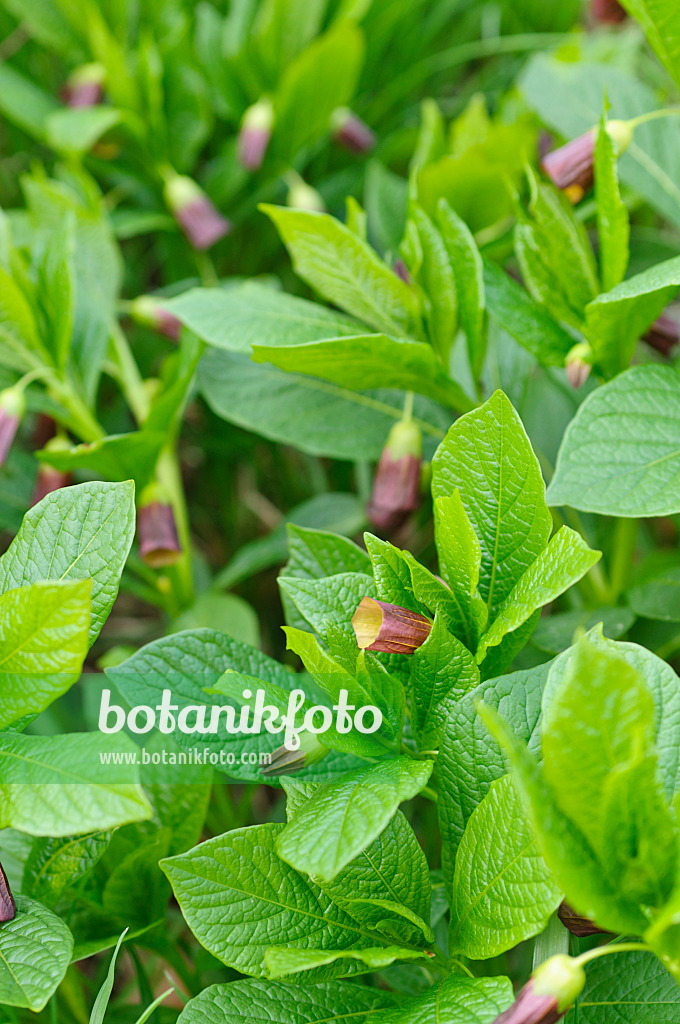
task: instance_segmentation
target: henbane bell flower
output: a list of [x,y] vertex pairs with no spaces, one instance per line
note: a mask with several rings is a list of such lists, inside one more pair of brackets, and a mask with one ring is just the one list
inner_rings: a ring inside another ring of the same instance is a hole
[[21,421],[25,413],[26,405],[23,389],[19,387],[11,387],[0,392],[0,466],[4,465],[16,436]]
[[13,920],[16,915],[16,905],[9,884],[7,877],[0,863],[0,923]]
[[292,774],[320,761],[330,752],[319,740],[316,734],[304,731],[300,735],[300,746],[293,751],[285,746],[278,747],[272,754],[268,765],[261,770],[261,774],[265,776],[276,776]]
[[162,487],[154,482],[144,489],[140,497],[138,509],[138,535],[140,556],[145,563],[154,568],[161,568],[175,564],[181,556],[182,551],[178,536],[173,508]]
[[591,0],[590,9],[590,13],[593,21],[605,24],[616,24],[624,21],[627,17],[627,12],[617,0]]
[[373,131],[352,111],[346,107],[338,107],[331,116],[331,129],[334,140],[352,153],[360,154],[370,151],[375,145],[376,140]]
[[[593,185],[594,175],[595,146],[598,128],[592,129],[549,153],[542,159],[541,166],[556,187],[563,190],[572,203],[578,202]],[[607,132],[616,145],[618,154],[622,154],[629,146],[633,135],[633,127],[629,122],[618,120],[609,120],[607,124]]]
[[589,344],[584,341],[573,346],[565,358],[565,369],[569,382],[574,389],[581,388],[589,376],[592,368],[593,353]]
[[422,437],[419,427],[408,417],[392,427],[379,461],[367,510],[370,520],[380,530],[390,532],[398,528],[412,511],[418,508],[420,501],[420,484],[422,449]]
[[166,201],[170,210],[191,244],[197,250],[208,249],[228,233],[231,228],[230,222],[222,216],[206,194],[192,178],[172,172],[166,176],[164,191]]
[[241,164],[247,169],[253,171],[258,170],[263,162],[271,137],[274,120],[274,111],[271,101],[265,97],[261,99],[247,109],[243,117],[238,138],[238,153]]
[[563,1017],[573,1004],[585,985],[585,973],[580,963],[566,955],[556,955],[547,960],[536,969],[527,983],[518,994],[512,1006],[497,1017],[492,1024],[554,1024]]
[[103,65],[96,63],[89,63],[76,68],[67,79],[62,92],[63,99],[67,106],[74,108],[92,107],[98,105],[102,101],[106,73]]
[[136,298],[131,302],[129,309],[130,316],[138,323],[148,327],[175,341],[179,339],[182,325],[180,320],[163,307],[162,303],[152,296],[143,295]]
[[352,624],[359,648],[375,652],[396,653],[410,655],[427,640],[432,628],[432,623],[427,617],[399,606],[387,603],[365,596],[361,601],[352,618]]

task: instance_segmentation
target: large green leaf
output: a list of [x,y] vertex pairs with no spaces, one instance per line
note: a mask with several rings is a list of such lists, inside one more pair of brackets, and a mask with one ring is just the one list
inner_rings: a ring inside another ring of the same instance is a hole
[[[6,732],[0,734],[0,828],[11,827],[39,836],[57,837],[95,830],[101,830],[150,817],[151,808],[138,782],[139,775],[136,763],[117,763],[112,755],[136,757],[138,748],[124,735],[106,736],[99,733],[83,733],[45,737]],[[110,763],[102,762],[101,754],[111,757]]]
[[411,799],[426,785],[433,767],[432,762],[418,762],[403,757],[366,767],[321,787],[299,811],[278,837],[276,845],[278,855],[298,870],[323,879],[332,879],[383,831],[402,801]]
[[417,392],[460,411],[467,411],[474,406],[460,386],[446,374],[430,345],[408,339],[393,339],[381,334],[334,338],[284,347],[280,345],[266,346],[255,343],[252,356],[256,362],[269,362],[287,371],[309,374],[350,389],[360,391],[372,388],[400,388]]
[[484,959],[495,956],[543,930],[550,916],[561,902],[562,894],[538,850],[529,824],[510,777],[506,776],[492,783],[486,796],[471,815],[457,853],[452,888],[449,948],[451,953],[460,953],[472,959]]
[[74,938],[64,923],[54,914],[39,903],[19,894],[16,898],[17,914],[13,920],[2,925],[0,929],[0,1003],[25,1008],[37,1012],[43,1009],[63,978],[70,961]]
[[375,1018],[376,1012],[394,1005],[397,997],[385,990],[335,981],[303,985],[289,985],[284,982],[249,979],[211,986],[189,1001],[178,1018],[178,1024],[267,1024],[317,1024],[321,1020],[334,1024],[363,1024],[367,1020]]
[[661,61],[674,79],[676,84],[680,85],[680,12],[673,0],[622,0],[622,6],[640,22],[648,41]]
[[437,615],[432,629],[426,641],[414,652],[410,661],[411,713],[413,730],[421,750],[435,750],[439,748],[440,735],[445,723],[458,701],[479,682],[479,672],[472,656],[466,647],[444,627],[441,617]]
[[562,366],[567,354],[574,344],[574,338],[551,317],[547,310],[501,268],[490,262],[484,262],[484,278],[487,303],[490,315],[517,341],[537,358],[543,366]]
[[88,482],[52,492],[26,514],[18,534],[0,561],[0,593],[43,580],[73,580],[92,579],[91,599],[92,617],[90,628],[90,643],[96,638],[115,600],[122,571],[133,539],[135,526],[134,487],[131,482],[121,483]]
[[613,1019],[618,1024],[666,1024],[680,1024],[680,991],[674,979],[659,960],[648,952],[627,952],[599,958],[587,966],[585,987],[577,1002],[577,1006],[566,1018],[567,1024],[611,1024]]
[[65,472],[83,469],[93,471],[109,480],[122,481],[134,479],[138,486],[143,487],[148,483],[163,445],[167,442],[167,434],[160,431],[143,430],[108,436],[96,441],[80,444],[66,450],[45,448],[35,453],[38,460]]
[[[315,378],[284,372],[270,365],[256,365],[244,354],[210,351],[203,357],[199,369],[199,386],[208,403],[220,417],[275,441],[291,445],[312,454],[342,459],[378,460],[390,429],[403,415],[403,394],[390,391],[356,392]],[[415,418],[424,435],[425,446],[431,451],[434,443],[442,438],[451,416],[424,399],[415,399]]]
[[408,1000],[398,1008],[381,1012],[378,1018],[380,1024],[430,1024],[445,1021],[449,1024],[492,1024],[499,1014],[510,1006],[513,1000],[512,986],[510,980],[504,977],[470,978],[453,974],[418,996]]
[[631,369],[589,395],[570,424],[561,446],[554,476],[547,494],[550,505],[570,505],[578,509],[610,515],[634,517],[675,514],[680,511],[680,376],[670,367],[646,365]]
[[329,624],[333,623],[350,631],[352,617],[363,597],[377,597],[373,577],[359,573],[340,573],[320,580],[301,579],[284,576],[280,577],[279,584],[283,594],[287,595],[304,618],[321,636],[325,636]]
[[481,549],[480,592],[493,614],[509,594],[517,581],[547,545],[551,530],[551,517],[545,502],[545,491],[538,462],[520,420],[508,399],[498,390],[481,408],[465,415],[453,424],[433,459],[432,493],[435,498],[449,496],[458,488],[466,511],[479,538]]
[[34,839],[23,870],[22,891],[51,907],[57,904],[65,891],[85,877],[99,861],[109,845],[111,833],[107,831],[96,831],[88,834],[53,838],[38,837]]
[[[299,949],[361,949],[375,946],[375,935],[333,904],[315,883],[278,858],[275,846],[283,827],[272,824],[239,829],[207,841],[188,853],[165,860],[160,864],[170,880],[185,920],[202,945],[224,963],[246,974],[258,977],[266,976],[265,951],[273,945],[285,945]],[[326,978],[337,972],[333,966],[320,969]],[[339,968],[347,972],[348,966],[340,962]]]
[[0,729],[25,716],[40,712],[62,694],[78,679],[88,648],[88,631],[90,623],[90,581],[86,580],[49,583],[40,583],[7,591],[0,596]]
[[344,225],[328,215],[265,205],[264,210],[271,217],[291,255],[295,271],[322,296],[375,329],[390,335],[408,334],[417,312],[417,302],[414,291],[380,260],[375,252]]

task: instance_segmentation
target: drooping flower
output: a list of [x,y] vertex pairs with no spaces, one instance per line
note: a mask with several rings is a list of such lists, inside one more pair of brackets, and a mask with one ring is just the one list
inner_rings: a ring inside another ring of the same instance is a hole
[[76,68],[67,79],[62,91],[62,96],[67,106],[73,108],[91,107],[99,104],[103,97],[106,73],[103,65],[96,63],[89,63]]
[[680,331],[678,322],[666,313],[663,313],[650,327],[643,336],[643,340],[651,347],[664,356],[668,356],[680,340]]
[[552,957],[539,966],[517,996],[512,1006],[497,1017],[492,1024],[553,1024],[562,1018],[573,1004],[585,985],[585,973],[582,966],[574,959],[563,954]]
[[243,117],[238,138],[238,153],[241,164],[247,169],[253,171],[258,170],[262,165],[271,137],[274,120],[274,111],[271,101],[265,97],[261,99],[247,109]]
[[424,616],[399,606],[379,601],[369,597],[363,597],[351,620],[359,648],[365,650],[390,653],[411,654],[426,641],[432,628],[432,622]]
[[[594,128],[545,155],[541,161],[541,166],[556,187],[563,190],[572,203],[577,203],[593,185],[594,173],[595,145],[598,130]],[[618,155],[623,153],[632,140],[633,129],[626,121],[610,120],[607,124],[607,132],[616,145]]]
[[7,922],[13,920],[16,915],[16,906],[7,877],[0,863],[0,923]]
[[338,107],[331,116],[331,128],[333,139],[349,151],[357,154],[361,154],[369,151],[374,148],[376,140],[374,133],[353,111],[346,107]]
[[380,530],[390,532],[398,528],[412,511],[418,508],[420,501],[420,484],[422,453],[422,435],[416,424],[409,419],[400,421],[392,427],[379,461],[367,510],[371,522]]
[[580,388],[588,378],[591,372],[593,355],[592,350],[589,344],[585,342],[581,342],[572,347],[565,359],[565,369],[569,382],[574,389]]
[[624,21],[627,17],[627,12],[617,0],[591,0],[590,7],[590,13],[593,21],[605,24],[616,24]]
[[19,387],[10,387],[0,392],[0,466],[4,465],[16,436],[21,421],[25,413],[26,405],[23,389]]
[[316,734],[309,732],[302,732],[299,737],[300,745],[294,751],[282,745],[272,753],[269,764],[262,768],[261,772],[262,776],[278,776],[292,774],[320,761],[331,751],[321,744]]
[[231,231],[231,223],[222,216],[206,194],[192,178],[183,175],[171,174],[166,179],[164,189],[166,201],[170,210],[191,244],[196,250],[206,250]]
[[148,327],[175,341],[179,340],[182,324],[180,320],[162,306],[162,302],[152,296],[145,295],[138,297],[131,302],[129,310],[131,316],[136,322]]
[[161,568],[175,564],[181,556],[182,551],[178,536],[173,507],[159,483],[152,483],[145,488],[140,497],[138,508],[138,535],[140,556],[145,563],[154,568]]

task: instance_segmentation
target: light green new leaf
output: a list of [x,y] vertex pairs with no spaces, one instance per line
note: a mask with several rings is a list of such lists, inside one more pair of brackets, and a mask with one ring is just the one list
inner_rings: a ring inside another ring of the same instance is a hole
[[[296,949],[361,949],[375,946],[375,935],[333,904],[312,880],[300,874],[276,855],[275,843],[284,826],[269,824],[235,830],[205,842],[189,852],[163,861],[160,866],[170,880],[184,917],[195,936],[205,948],[224,963],[247,975],[266,977],[265,953],[272,945],[281,944]],[[338,971],[331,966],[314,972],[313,978],[332,977]],[[349,967],[342,965],[343,974]]]
[[484,277],[487,306],[492,318],[521,345],[537,358],[543,366],[563,366],[565,358],[574,343],[574,337],[556,322],[544,307],[531,297],[528,292],[499,267],[492,263],[484,262]]
[[63,371],[68,361],[74,324],[76,287],[74,261],[75,221],[73,214],[69,211],[44,240],[36,265],[36,301],[42,317],[42,330],[43,338],[57,366]]
[[79,678],[88,648],[88,631],[90,623],[90,580],[40,583],[7,591],[0,596],[0,729],[27,715],[39,713],[67,690]]
[[639,21],[650,44],[661,61],[674,79],[676,84],[680,85],[680,12],[674,0],[622,0],[622,5],[628,13]]
[[322,879],[332,879],[381,833],[395,813],[400,803],[413,797],[426,785],[432,771],[433,762],[417,762],[404,757],[382,762],[353,772],[338,780],[320,787],[279,835],[276,846],[278,855],[298,870]]
[[379,1024],[430,1024],[434,1021],[451,1024],[492,1024],[500,1013],[509,1007],[513,1001],[512,984],[508,978],[502,977],[470,978],[458,975],[451,975],[438,984],[431,987],[421,994],[408,1000],[396,1009],[384,1011],[379,1015]]
[[0,267],[0,347],[0,365],[20,371],[31,370],[51,361],[39,338],[38,329],[33,311],[20,287],[6,270]]
[[611,290],[600,295],[587,306],[583,330],[590,342],[597,362],[610,375],[617,374],[628,367],[634,353],[636,342],[645,331],[663,311],[680,287],[680,256],[655,265],[624,281]]
[[486,625],[487,610],[477,593],[481,562],[481,550],[479,542],[462,502],[459,490],[455,489],[451,495],[434,498],[434,518],[435,536],[439,565],[439,571],[452,593],[461,610],[461,622],[472,644],[476,644],[480,633]]
[[194,288],[163,302],[163,306],[199,337],[212,346],[230,351],[249,353],[253,344],[292,346],[327,338],[359,334],[359,324],[342,314],[318,304],[285,293],[255,281],[249,281],[226,288]]
[[568,427],[559,452],[555,473],[546,497],[551,505],[568,505],[581,510],[626,517],[669,515],[680,512],[680,377],[671,367],[646,365],[633,368],[589,395]]
[[292,949],[288,947],[273,947],[266,951],[265,958],[269,977],[275,979],[290,976],[312,969],[335,963],[344,959],[357,960],[372,971],[379,971],[399,960],[406,961],[428,958],[424,951],[395,946],[367,948],[360,950],[334,950]]
[[300,985],[293,985],[283,982],[248,979],[208,987],[186,1004],[178,1019],[178,1024],[254,1024],[317,1024],[322,1020],[332,1024],[362,1024],[375,1018],[376,1012],[392,1007],[397,1000],[394,994],[385,990],[338,981]]
[[446,630],[441,618],[438,614],[431,631],[424,644],[415,650],[409,663],[412,698],[411,712],[413,729],[421,750],[438,750],[442,729],[453,709],[463,695],[474,688],[479,683],[479,671],[472,656],[466,647]]
[[595,196],[597,207],[597,220],[600,274],[603,291],[607,292],[619,285],[625,275],[629,257],[629,236],[630,232],[628,211],[620,196],[618,175],[616,146],[606,129],[606,121],[603,115],[597,136],[595,148]]
[[459,385],[446,374],[430,345],[408,339],[393,339],[381,334],[334,338],[286,347],[279,345],[267,346],[255,344],[253,348],[253,361],[271,363],[287,371],[308,374],[357,391],[383,387],[411,390],[463,412],[472,408],[473,404]]
[[12,827],[39,836],[56,837],[109,828],[151,817],[151,808],[138,780],[139,776],[136,764],[102,763],[100,754],[136,754],[139,748],[123,734],[107,736],[95,732],[43,737],[6,732],[0,735],[0,828]]
[[0,1003],[23,1008],[38,1012],[44,1008],[63,978],[70,961],[73,944],[73,936],[65,924],[54,914],[39,903],[19,894],[16,898],[17,910],[16,918],[0,926]]
[[474,372],[478,372],[484,357],[485,345],[484,328],[485,294],[483,263],[473,235],[468,226],[442,197],[438,205],[438,225],[453,269],[456,287],[460,325],[466,335],[470,362]]
[[481,564],[479,590],[492,613],[500,606],[515,584],[546,546],[551,532],[551,517],[545,502],[545,489],[538,462],[518,415],[505,395],[497,390],[482,407],[456,420],[436,452],[432,466],[432,491],[434,498],[451,496],[457,488],[481,546]]
[[601,557],[601,552],[590,549],[580,534],[564,526],[551,538],[550,542],[518,581],[500,606],[496,618],[481,640],[476,660],[481,663],[489,648],[499,645],[507,633],[513,632],[529,619],[534,612],[553,600],[584,576]]
[[509,775],[492,784],[486,796],[470,817],[457,854],[452,889],[449,947],[451,953],[460,953],[473,959],[486,959],[497,955],[543,930],[550,916],[561,902],[562,894],[536,847],[531,829]]
[[89,482],[54,491],[27,512],[17,536],[0,560],[0,593],[43,580],[77,580],[88,579],[92,580],[90,639],[91,644],[98,634],[117,595],[119,580],[134,536],[135,524],[134,488],[133,482],[119,483]]
[[449,353],[458,329],[458,297],[453,267],[444,241],[440,233],[428,216],[416,203],[411,202],[404,243],[401,248],[402,255],[411,274],[424,293],[423,306],[428,335],[433,348],[443,363],[447,365]]
[[262,208],[272,219],[291,255],[295,272],[321,295],[378,331],[397,336],[408,334],[418,311],[414,291],[380,260],[375,252],[344,225],[328,215],[266,205]]

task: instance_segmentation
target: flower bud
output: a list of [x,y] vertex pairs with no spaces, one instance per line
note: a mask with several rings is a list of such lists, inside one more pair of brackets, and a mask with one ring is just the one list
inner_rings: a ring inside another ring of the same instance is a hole
[[668,356],[678,343],[680,339],[680,334],[678,322],[665,313],[655,321],[643,336],[643,340],[651,347],[664,356]]
[[140,557],[148,565],[154,568],[160,568],[175,564],[181,555],[182,550],[179,542],[173,508],[163,490],[158,483],[151,483],[141,493],[138,509],[138,532]]
[[138,323],[148,327],[173,340],[178,341],[182,325],[180,320],[171,313],[164,309],[160,301],[153,296],[138,296],[130,305],[130,316]]
[[9,884],[7,877],[0,863],[0,923],[13,920],[16,915],[16,906]]
[[364,597],[361,601],[351,620],[359,648],[363,650],[410,655],[428,639],[433,623],[424,616],[399,606]]
[[89,107],[98,105],[103,97],[105,78],[105,69],[100,63],[90,63],[75,69],[68,78],[62,90],[62,96],[67,106],[73,108]]
[[627,12],[617,0],[591,0],[590,7],[590,12],[592,20],[603,24],[614,24],[622,22],[627,16]]
[[241,163],[247,170],[256,171],[261,167],[270,141],[274,120],[274,113],[271,101],[267,98],[263,98],[248,108],[243,117],[238,139],[238,155]]
[[[597,129],[593,128],[587,132],[545,155],[541,161],[541,166],[556,187],[562,190],[572,203],[577,203],[594,184],[594,164]],[[621,155],[630,145],[633,135],[633,129],[629,122],[614,119],[607,122],[606,130],[616,147],[617,155]]]
[[380,530],[391,532],[400,526],[411,512],[418,508],[420,501],[420,484],[422,449],[422,438],[419,428],[410,420],[401,420],[391,430],[379,461],[367,510],[372,523]]
[[305,183],[302,179],[292,181],[287,196],[287,205],[292,208],[306,211],[324,213],[326,208],[323,199],[318,191]]
[[292,774],[320,761],[331,751],[320,743],[316,734],[308,732],[299,733],[300,744],[297,749],[292,750],[284,746],[277,748],[272,754],[268,765],[261,770],[261,774],[265,776],[276,776]]
[[589,344],[585,343],[577,343],[568,353],[565,360],[565,369],[569,382],[574,389],[580,388],[588,378],[592,367],[592,351]]
[[26,406],[23,388],[11,387],[0,392],[0,466],[4,465],[9,453],[25,411]]
[[348,107],[338,107],[331,116],[331,129],[334,140],[352,153],[361,154],[367,152],[374,148],[376,140],[373,131],[355,114]]
[[[71,484],[73,479],[71,473],[41,462],[38,471],[30,503],[30,507],[34,506],[49,494]],[[57,435],[48,441],[43,450],[47,452],[67,452],[71,450],[71,445],[67,438],[61,435]]]
[[585,937],[597,934],[607,934],[591,920],[580,915],[564,900],[557,910],[557,914],[564,927],[572,934],[578,937]]
[[191,244],[197,250],[207,250],[231,230],[231,223],[223,217],[197,183],[187,176],[173,174],[167,178],[164,189],[165,198],[170,210]]
[[558,955],[552,957],[539,966],[517,996],[512,1006],[497,1017],[492,1024],[555,1024],[568,1010],[573,1004],[585,985],[585,973],[582,967],[576,960],[565,955]]

